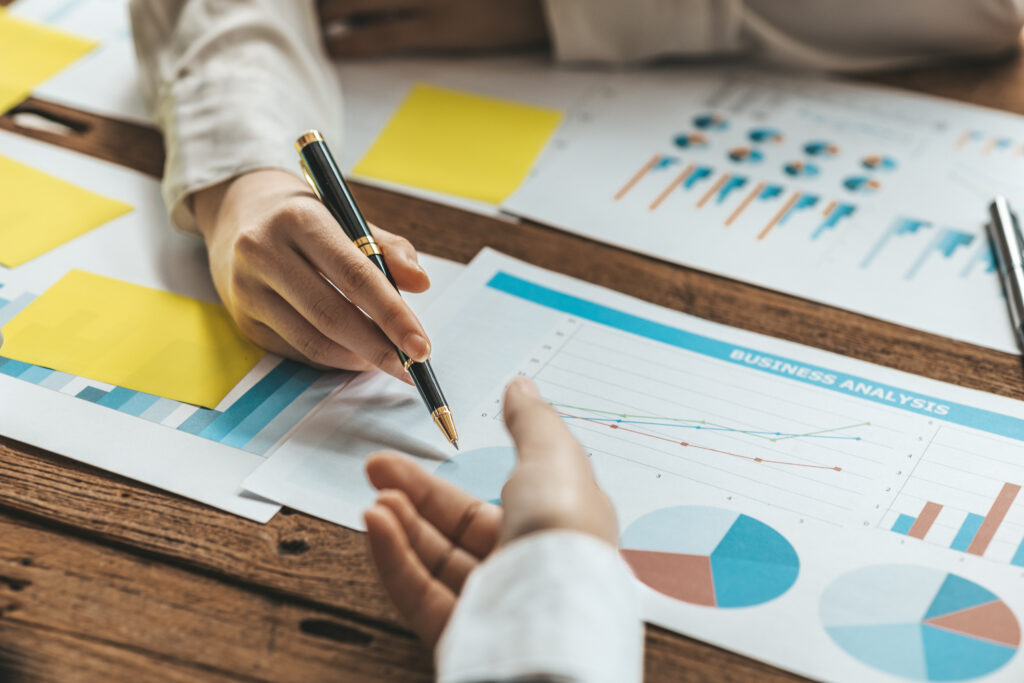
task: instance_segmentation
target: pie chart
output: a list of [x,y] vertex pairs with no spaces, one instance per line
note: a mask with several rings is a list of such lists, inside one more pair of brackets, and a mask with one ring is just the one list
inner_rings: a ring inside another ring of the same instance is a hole
[[758,150],[747,147],[736,147],[728,151],[728,157],[733,161],[739,163],[754,163],[761,162],[765,156]]
[[515,451],[509,446],[495,446],[466,451],[442,463],[435,471],[436,475],[453,483],[465,491],[482,500],[500,505],[501,491],[516,465]]
[[639,579],[658,592],[684,602],[715,608],[734,608],[758,605],[780,596],[792,586],[799,574],[799,558],[790,543],[771,527],[749,516],[717,507],[697,506],[679,506],[652,511],[630,524],[621,537],[622,555]]
[[987,589],[963,577],[934,568],[912,565],[884,565],[859,569],[839,577],[823,594],[820,613],[824,628],[839,647],[865,664],[895,675],[926,681],[959,681],[992,673],[1009,661],[1019,649],[1021,634],[1017,619],[1008,605]]

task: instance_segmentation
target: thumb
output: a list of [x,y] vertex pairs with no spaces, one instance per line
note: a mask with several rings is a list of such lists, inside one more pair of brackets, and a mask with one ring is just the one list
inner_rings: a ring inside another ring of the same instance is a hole
[[545,462],[555,466],[586,467],[589,472],[589,464],[582,449],[553,408],[542,399],[535,384],[527,378],[519,377],[512,381],[506,389],[503,408],[506,426],[515,444],[520,464],[526,466],[534,466]]

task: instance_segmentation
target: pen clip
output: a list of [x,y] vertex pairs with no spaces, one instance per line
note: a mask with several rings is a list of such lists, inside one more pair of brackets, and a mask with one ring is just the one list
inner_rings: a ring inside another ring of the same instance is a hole
[[300,157],[300,165],[304,179],[318,199],[322,202],[323,199],[304,159]]

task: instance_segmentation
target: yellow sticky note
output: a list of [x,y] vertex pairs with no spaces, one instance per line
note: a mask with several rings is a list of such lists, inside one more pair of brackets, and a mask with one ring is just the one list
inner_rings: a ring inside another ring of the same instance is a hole
[[91,192],[7,158],[0,156],[0,192],[3,198],[0,202],[0,265],[15,267],[88,231],[132,210],[130,205]]
[[496,204],[502,203],[519,185],[563,117],[560,111],[418,83],[396,111],[370,149],[354,168],[355,174]]
[[97,44],[93,41],[80,38],[53,29],[16,18],[0,10],[0,114],[25,99],[33,88],[88,52]]
[[3,356],[25,362],[212,409],[253,367],[264,353],[242,336],[223,306],[73,269],[3,327]]

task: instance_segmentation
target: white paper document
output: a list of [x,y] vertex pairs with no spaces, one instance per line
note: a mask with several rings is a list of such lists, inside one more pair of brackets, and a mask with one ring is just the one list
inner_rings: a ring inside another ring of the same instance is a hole
[[132,38],[128,0],[17,0],[8,10],[16,16],[97,41],[99,46],[34,89],[32,95],[95,113],[148,125],[151,121],[141,96],[137,62]]
[[492,252],[483,252],[424,317],[435,342],[434,367],[456,414],[463,450],[455,455],[441,439],[415,394],[384,378],[367,376],[322,404],[245,484],[247,489],[355,528],[374,495],[361,472],[367,453],[383,446],[407,450],[423,466],[485,500],[496,501],[515,458],[499,415],[503,387],[516,373],[530,376],[584,445],[600,482],[617,507],[623,552],[640,581],[648,621],[812,677],[835,681],[959,680],[1018,681],[1024,677],[1019,621],[1024,609],[1024,404],[699,319],[527,265]]
[[[215,411],[3,358],[0,346],[0,434],[259,521],[268,521],[280,506],[242,491],[240,484],[298,421],[350,376],[346,373],[326,373],[268,354],[222,401]],[[14,269],[0,268],[0,327],[74,267],[102,275],[210,301],[217,301],[201,240],[178,233],[169,223],[156,181],[133,171],[16,135],[0,132],[0,154],[95,192],[131,204],[134,210]],[[413,309],[421,309],[458,271],[459,265],[424,255],[420,258],[434,281],[430,293],[408,297]]]
[[768,72],[714,68],[612,75],[570,114],[520,190],[502,205],[504,210],[620,247],[945,336],[1010,352],[1018,352],[985,229],[990,199],[999,192],[1024,203],[1024,117],[892,89]]

